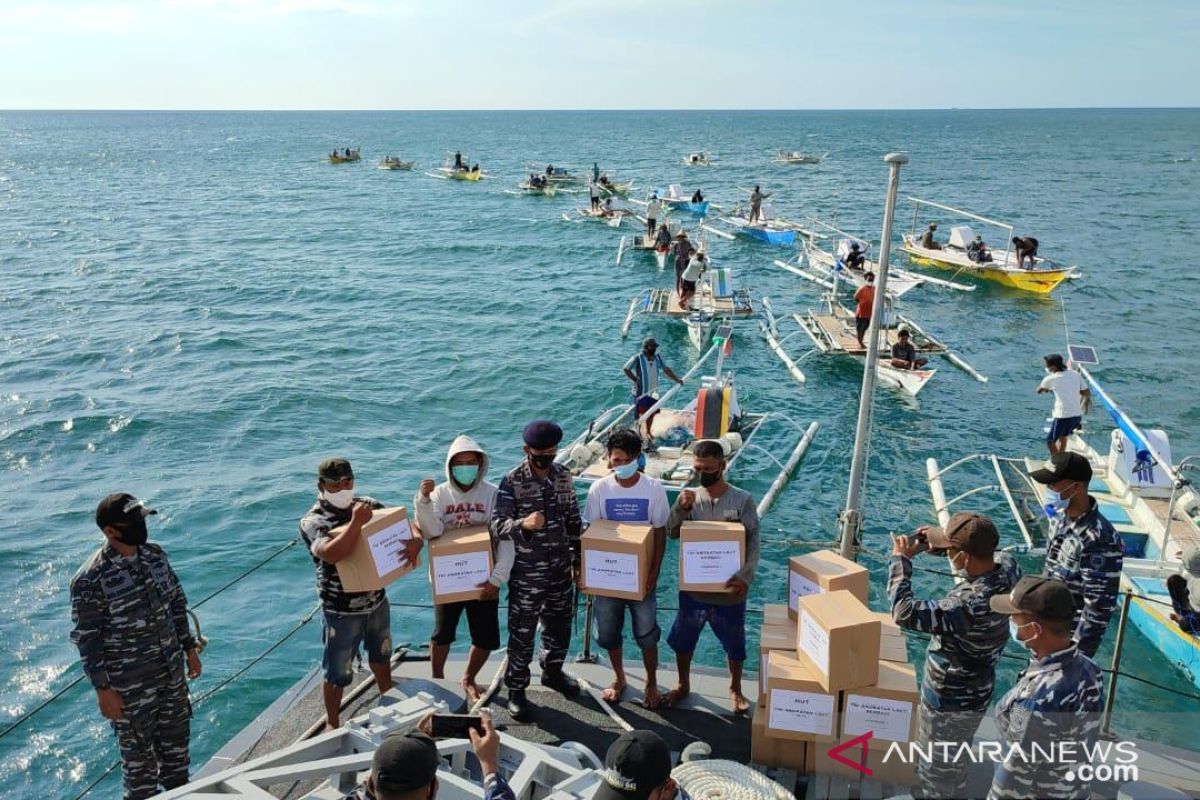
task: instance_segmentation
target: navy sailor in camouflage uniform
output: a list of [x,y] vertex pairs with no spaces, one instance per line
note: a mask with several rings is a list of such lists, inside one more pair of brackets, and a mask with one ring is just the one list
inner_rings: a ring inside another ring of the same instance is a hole
[[202,673],[196,642],[189,628],[186,597],[162,547],[149,543],[146,516],[157,513],[128,493],[105,496],[96,510],[96,523],[108,540],[79,570],[70,582],[73,628],[70,639],[79,649],[83,670],[96,691],[101,714],[112,722],[121,754],[125,800],[140,800],[188,783],[191,705],[185,677],[195,679]]
[[[344,689],[353,681],[353,660],[361,645],[365,645],[368,664],[381,695],[392,687],[391,664],[390,608],[385,590],[351,592],[344,589],[337,567],[338,562],[350,555],[361,536],[362,527],[383,504],[373,498],[355,494],[355,480],[350,462],[343,458],[330,458],[320,464],[318,470],[318,499],[300,521],[300,533],[311,554],[317,572],[317,589],[324,617],[323,692],[327,726],[332,729],[340,726],[340,710]],[[414,537],[409,543],[407,556],[410,561],[416,557],[422,542]]]
[[1045,468],[1033,471],[1030,475],[1035,481],[1048,486],[1057,498],[1047,509],[1052,515],[1052,529],[1043,571],[1043,575],[1063,581],[1071,591],[1076,607],[1074,638],[1081,652],[1090,657],[1095,657],[1116,606],[1123,561],[1123,547],[1121,539],[1109,521],[1100,513],[1097,501],[1087,493],[1093,470],[1087,458],[1079,453],[1065,452],[1052,455]]
[[[894,621],[903,628],[932,634],[924,665],[921,702],[918,713],[919,740],[923,745],[932,742],[971,743],[993,695],[996,666],[1009,636],[1007,617],[990,609],[990,597],[1009,594],[1021,574],[1011,555],[995,552],[999,542],[998,530],[987,516],[962,511],[953,515],[945,528],[923,527],[912,537],[896,537],[890,562],[888,589]],[[941,600],[921,600],[914,597],[911,582],[913,556],[928,549],[944,553],[958,582]],[[921,796],[928,798],[958,798],[966,795],[967,762],[921,760],[917,764]]]
[[530,680],[536,626],[542,624],[541,683],[570,697],[579,693],[579,684],[562,670],[570,644],[574,601],[573,582],[577,582],[580,559],[581,515],[570,470],[554,461],[563,432],[555,422],[540,420],[529,423],[523,431],[525,460],[505,475],[499,485],[491,520],[491,534],[499,541],[511,541],[517,550],[509,581],[508,604],[508,665],[504,680],[508,693],[508,709],[515,719],[527,718],[529,710],[525,692]]
[[[991,609],[1010,616],[1011,638],[1032,652],[1032,659],[1011,690],[997,704],[995,719],[1003,744],[1004,759],[996,766],[988,800],[1015,800],[1034,797],[1049,800],[1082,800],[1091,796],[1091,783],[1077,777],[1080,763],[1093,764],[1089,753],[1099,738],[1103,700],[1102,674],[1099,668],[1073,641],[1076,610],[1072,593],[1064,582],[1040,576],[1025,576],[1009,594],[992,597]],[[1056,753],[1044,752],[1062,746]]]

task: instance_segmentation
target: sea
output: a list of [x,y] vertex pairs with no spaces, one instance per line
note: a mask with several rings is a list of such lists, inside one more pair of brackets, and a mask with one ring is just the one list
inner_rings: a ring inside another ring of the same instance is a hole
[[[639,193],[676,183],[729,209],[760,183],[783,218],[818,218],[878,244],[883,224],[888,151],[905,151],[893,244],[914,225],[910,195],[977,212],[1039,238],[1043,254],[1083,273],[1048,299],[987,285],[967,294],[925,285],[906,296],[901,307],[990,378],[984,385],[942,360],[918,401],[878,388],[865,496],[863,561],[872,571],[871,606],[885,609],[889,536],[934,521],[924,464],[979,453],[1041,457],[1049,401],[1035,394],[1045,354],[1088,343],[1099,351],[1098,377],[1139,424],[1168,431],[1174,459],[1200,452],[1200,409],[1194,384],[1199,346],[1200,110],[826,111],[822,112],[0,112],[0,585],[0,732],[81,674],[71,634],[68,581],[102,542],[92,517],[102,495],[128,490],[158,508],[150,536],[165,548],[193,603],[228,584],[294,539],[299,519],[314,500],[316,464],[335,454],[353,461],[359,490],[390,504],[408,504],[424,476],[442,480],[449,441],[466,431],[487,447],[494,481],[521,458],[521,427],[532,418],[555,418],[573,439],[600,411],[628,400],[622,365],[652,333],[669,365],[682,375],[697,359],[680,322],[639,318],[625,340],[619,330],[632,296],[670,281],[645,254],[616,252],[638,226],[563,220],[587,194],[528,197],[506,192],[546,163],[635,180]],[[762,524],[762,557],[749,605],[786,601],[787,557],[834,540],[845,496],[862,376],[858,362],[812,355],[803,333],[784,343],[809,378],[798,385],[764,343],[754,321],[740,321],[729,358],[743,409],[782,413],[738,464],[732,481],[760,497],[808,421],[821,430]],[[209,644],[195,695],[192,754],[197,767],[321,659],[320,617],[294,631],[316,603],[313,565],[303,547],[291,547],[198,609]],[[118,759],[114,737],[85,681],[0,738],[0,796],[75,798]],[[709,236],[712,258],[776,310],[782,336],[800,331],[790,315],[820,305],[820,288],[772,265],[795,251]],[[1200,709],[1197,699],[1122,678],[1113,725],[1119,732],[1180,745],[1195,741],[1175,711]],[[433,626],[428,580],[416,572],[389,587],[394,642],[425,643]],[[1188,692],[1186,680],[1131,629],[1122,670]],[[428,176],[456,148],[488,175],[477,185]],[[1021,540],[999,494],[985,491],[962,503],[996,518],[1006,545]],[[917,592],[934,597],[950,586],[944,560],[920,557]],[[660,626],[670,630],[678,567],[671,548],[660,580]],[[780,148],[829,154],[819,165],[785,166],[771,162]],[[1105,451],[1112,422],[1098,410],[1085,420],[1089,438]],[[952,496],[995,477],[969,468],[947,486]],[[1025,662],[1012,643],[996,694],[1008,687]],[[720,668],[723,652],[706,632],[696,661]],[[86,795],[95,799],[120,797],[118,769]],[[418,161],[411,173],[374,169],[389,154]],[[361,146],[362,161],[332,166],[329,151]],[[711,167],[686,167],[682,156],[705,149]],[[954,215],[921,212],[947,232]],[[1004,231],[975,226],[999,249]],[[919,666],[925,641],[913,638],[909,650]],[[1098,658],[1111,659],[1115,623]],[[757,646],[757,617],[750,613],[749,645]],[[583,650],[578,616],[573,653]]]

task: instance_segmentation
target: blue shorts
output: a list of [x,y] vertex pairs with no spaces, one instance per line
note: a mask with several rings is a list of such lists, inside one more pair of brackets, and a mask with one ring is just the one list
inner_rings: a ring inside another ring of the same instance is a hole
[[679,610],[667,640],[670,647],[677,653],[693,653],[706,621],[721,644],[729,660],[733,662],[742,662],[746,661],[745,630],[746,601],[733,605],[714,605],[694,599],[689,593],[679,592]]
[[322,664],[326,681],[334,686],[347,687],[353,679],[353,659],[360,645],[365,645],[368,662],[374,664],[390,664],[391,648],[390,623],[390,608],[386,599],[370,612],[360,613],[341,613],[324,610],[324,649]]
[[649,592],[646,597],[639,601],[635,601],[599,596],[592,599],[594,637],[598,645],[608,651],[622,646],[625,609],[629,609],[632,620],[633,635],[639,647],[643,649],[657,645],[661,635],[657,619],[656,595]]
[[1058,418],[1054,418],[1047,436],[1047,442],[1051,443],[1055,442],[1059,439],[1064,438],[1081,428],[1081,417],[1075,416],[1076,417]]

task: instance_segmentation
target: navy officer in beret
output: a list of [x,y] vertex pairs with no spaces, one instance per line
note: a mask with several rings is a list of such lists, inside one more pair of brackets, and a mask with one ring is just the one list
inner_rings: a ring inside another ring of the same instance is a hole
[[525,459],[505,475],[499,484],[490,525],[492,534],[498,541],[512,541],[516,554],[509,581],[508,606],[508,665],[504,680],[508,694],[508,710],[518,720],[528,717],[529,708],[526,696],[537,624],[542,623],[541,683],[570,697],[579,693],[579,684],[562,670],[570,643],[573,614],[573,581],[577,580],[580,561],[581,515],[570,470],[554,461],[563,433],[558,424],[544,419],[528,423],[523,432]]

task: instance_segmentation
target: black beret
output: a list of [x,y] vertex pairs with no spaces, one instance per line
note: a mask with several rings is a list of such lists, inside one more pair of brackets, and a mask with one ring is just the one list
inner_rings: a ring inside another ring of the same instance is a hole
[[560,426],[551,420],[535,420],[525,427],[523,433],[523,440],[526,445],[536,450],[546,449],[557,446],[563,438],[563,433]]

